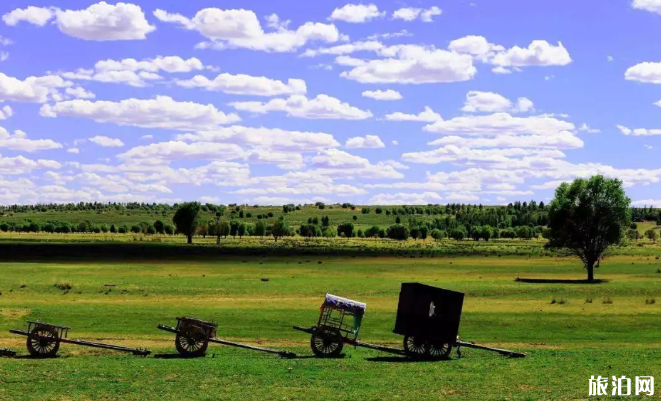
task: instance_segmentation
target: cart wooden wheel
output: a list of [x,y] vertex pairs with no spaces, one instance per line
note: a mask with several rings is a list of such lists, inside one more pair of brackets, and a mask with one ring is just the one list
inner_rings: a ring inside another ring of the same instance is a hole
[[41,358],[45,358],[54,357],[57,353],[59,349],[60,343],[57,333],[53,328],[45,327],[35,327],[31,332],[27,339],[27,348],[31,356]]
[[318,357],[326,358],[331,357],[337,357],[340,355],[343,348],[343,340],[341,336],[338,332],[330,330],[324,330],[319,333],[312,334],[311,341],[311,348],[314,354]]
[[416,358],[424,358],[427,353],[427,342],[422,338],[414,336],[408,336],[408,335],[404,337],[404,341],[403,343],[405,352],[409,357]]
[[199,327],[189,327],[184,331],[180,331],[175,338],[175,345],[178,352],[182,355],[191,357],[204,355],[208,346],[208,338],[205,331]]
[[433,360],[437,360],[448,359],[450,355],[453,346],[448,343],[446,343],[433,341],[428,344],[428,354],[429,358]]

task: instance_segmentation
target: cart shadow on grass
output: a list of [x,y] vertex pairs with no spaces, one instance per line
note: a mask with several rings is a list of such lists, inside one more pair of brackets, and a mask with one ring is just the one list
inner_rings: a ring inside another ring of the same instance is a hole
[[601,284],[611,282],[607,279],[597,279],[590,281],[586,279],[552,279],[530,278],[522,278],[518,277],[513,281],[518,282],[533,284],[585,284],[590,285],[597,284]]

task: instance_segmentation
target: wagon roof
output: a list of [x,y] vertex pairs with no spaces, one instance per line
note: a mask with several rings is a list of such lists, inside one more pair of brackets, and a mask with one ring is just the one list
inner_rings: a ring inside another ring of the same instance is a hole
[[366,309],[366,304],[346,298],[341,297],[330,294],[326,294],[325,305],[327,305],[359,313],[364,313]]

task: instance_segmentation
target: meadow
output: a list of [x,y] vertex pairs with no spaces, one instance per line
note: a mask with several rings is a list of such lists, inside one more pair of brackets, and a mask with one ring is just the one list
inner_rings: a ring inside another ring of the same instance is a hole
[[[595,277],[608,281],[597,284],[580,284],[586,276],[578,261],[546,255],[420,256],[411,255],[341,256],[240,256],[173,258],[166,260],[68,258],[0,263],[0,345],[18,350],[20,358],[0,358],[0,400],[231,400],[289,400],[310,399],[371,400],[564,400],[587,399],[589,376],[654,376],[661,368],[658,315],[661,309],[661,265],[659,247],[645,247],[604,260]],[[322,360],[311,357],[308,335],[291,330],[292,325],[312,326],[316,321],[320,304],[327,292],[368,303],[360,337],[365,341],[401,347],[402,337],[392,333],[400,283],[416,281],[467,293],[460,330],[461,339],[527,352],[526,359],[509,359],[485,351],[462,349],[462,357],[440,362],[411,362],[403,358],[365,349],[345,347],[345,358]],[[194,316],[219,322],[218,337],[295,351],[300,358],[285,360],[272,355],[212,344],[205,359],[177,359],[172,335],[155,329],[158,323],[175,324],[175,316]],[[27,319],[72,326],[70,337],[150,348],[156,356],[144,358],[63,344],[58,358],[47,360],[25,359],[25,339],[7,333],[10,328],[23,328]],[[515,279],[539,279],[532,283]]]

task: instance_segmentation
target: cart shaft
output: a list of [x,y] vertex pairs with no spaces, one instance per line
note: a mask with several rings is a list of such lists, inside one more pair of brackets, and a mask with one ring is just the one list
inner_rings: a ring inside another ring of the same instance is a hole
[[[348,344],[361,347],[368,348],[380,351],[385,352],[401,355],[405,354],[403,350],[396,348],[373,344],[363,342],[346,338],[343,338],[343,341]],[[293,326],[293,329],[304,332],[310,334],[314,334],[316,331],[316,327],[308,328],[297,326]]]
[[160,324],[158,324],[157,328],[161,330],[162,330],[176,334],[180,333],[179,332],[176,328],[173,327]]
[[[70,339],[64,338],[60,338],[57,340],[61,343],[65,343],[96,348],[107,349],[123,352],[129,352],[135,355],[139,355],[144,356],[149,355],[152,351],[146,350],[119,346],[101,343],[92,342],[81,340]],[[19,330],[10,330],[10,333],[26,336],[30,336],[30,332]]]
[[260,347],[247,345],[245,344],[234,342],[216,338],[210,338],[209,341],[210,342],[226,345],[247,349],[264,352],[268,353],[277,354],[283,357],[292,358],[296,356],[293,352],[288,351],[276,350]]
[[514,351],[503,349],[492,347],[485,346],[459,340],[456,343],[457,346],[484,350],[489,351],[497,352],[502,355],[506,356],[515,357],[525,357],[527,354]]

